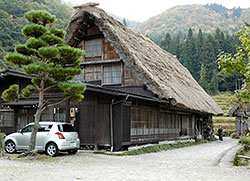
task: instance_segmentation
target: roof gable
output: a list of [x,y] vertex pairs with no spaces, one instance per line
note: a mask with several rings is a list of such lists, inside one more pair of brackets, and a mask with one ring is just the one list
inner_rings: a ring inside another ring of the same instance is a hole
[[180,63],[176,57],[162,49],[148,38],[134,32],[126,27],[121,23],[117,21],[105,13],[102,9],[94,7],[82,7],[84,8],[77,9],[71,18],[70,23],[67,28],[66,43],[74,47],[79,40],[79,36],[84,32],[80,30],[87,26],[88,22],[94,22],[103,33],[105,37],[109,40],[126,65],[132,69],[134,73],[146,87],[162,99],[168,99],[174,106],[199,112],[213,114],[221,114],[223,113],[219,106],[214,101],[201,87],[195,80],[187,69]]

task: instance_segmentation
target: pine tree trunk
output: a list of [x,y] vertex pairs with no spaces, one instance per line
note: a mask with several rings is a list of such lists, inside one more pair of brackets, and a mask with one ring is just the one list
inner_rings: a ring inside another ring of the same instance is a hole
[[41,116],[43,107],[44,95],[44,88],[45,78],[43,75],[41,78],[41,81],[39,93],[39,102],[38,107],[36,111],[35,116],[34,126],[32,130],[31,138],[30,139],[29,152],[33,151],[34,149],[35,151],[36,139],[37,133],[40,126],[39,127],[39,123]]

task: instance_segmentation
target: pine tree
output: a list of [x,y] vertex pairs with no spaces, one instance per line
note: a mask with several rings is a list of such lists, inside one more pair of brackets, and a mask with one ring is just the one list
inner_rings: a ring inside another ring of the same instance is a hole
[[125,17],[123,20],[123,25],[127,27],[127,23]]
[[178,34],[178,36],[173,38],[170,43],[169,48],[169,52],[177,56],[178,59],[180,57],[181,47],[180,37]]
[[166,33],[164,40],[161,41],[160,46],[167,51],[169,51],[170,44],[171,42],[171,38],[172,40],[170,33]]
[[179,58],[182,60],[180,60],[183,64],[190,72],[195,79],[198,80],[199,76],[198,74],[197,76],[198,65],[196,64],[198,64],[195,59],[196,50],[195,47],[195,40],[193,36],[193,32],[191,28],[190,28],[188,32],[188,36],[183,45],[182,52],[182,56]]
[[200,81],[199,81],[201,85],[206,91],[210,93],[211,87],[210,88],[211,84],[210,83],[214,74],[215,76],[214,70],[217,70],[216,61],[216,57],[213,44],[213,37],[209,34],[207,38],[204,41],[202,48],[201,59],[203,60],[202,67],[200,75]]
[[[28,98],[34,93],[38,93],[39,97],[39,101],[35,116],[35,123],[32,132],[29,148],[29,152],[35,149],[36,135],[39,128],[39,123],[42,113],[47,109],[63,102],[69,99],[80,101],[84,98],[83,94],[86,87],[84,84],[69,82],[71,80],[77,75],[81,74],[81,70],[79,67],[84,51],[64,45],[64,41],[65,31],[55,28],[50,28],[49,25],[55,23],[56,17],[44,11],[30,11],[25,14],[25,18],[32,23],[27,25],[23,28],[22,32],[26,37],[30,37],[25,44],[18,45],[14,48],[16,53],[10,53],[4,58],[8,61],[14,64],[21,66],[25,74],[35,76],[32,80],[32,84],[29,85],[22,90],[22,95],[24,98]],[[3,92],[2,96],[5,101],[19,101],[19,86],[15,84]],[[62,91],[63,95],[60,100],[57,100],[51,103],[45,96],[45,93],[52,89]]]

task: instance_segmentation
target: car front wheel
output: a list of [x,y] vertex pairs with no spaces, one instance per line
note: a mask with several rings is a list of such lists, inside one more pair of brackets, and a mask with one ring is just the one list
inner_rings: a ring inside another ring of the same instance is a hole
[[16,146],[14,142],[10,140],[8,140],[7,142],[6,140],[5,147],[5,151],[10,154],[17,152],[16,151]]
[[54,157],[58,155],[58,149],[56,144],[54,143],[49,143],[46,148],[46,153],[50,156]]

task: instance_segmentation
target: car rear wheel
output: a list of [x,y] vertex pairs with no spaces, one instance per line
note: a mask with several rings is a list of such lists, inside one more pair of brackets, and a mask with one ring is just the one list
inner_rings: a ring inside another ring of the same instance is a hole
[[10,154],[17,152],[16,151],[16,146],[14,142],[10,140],[8,140],[7,142],[6,140],[5,147],[5,151]]
[[56,144],[54,143],[49,143],[46,148],[46,153],[50,156],[54,157],[58,155],[58,149]]
[[76,154],[78,150],[76,149],[72,150],[69,150],[68,153],[71,154]]

